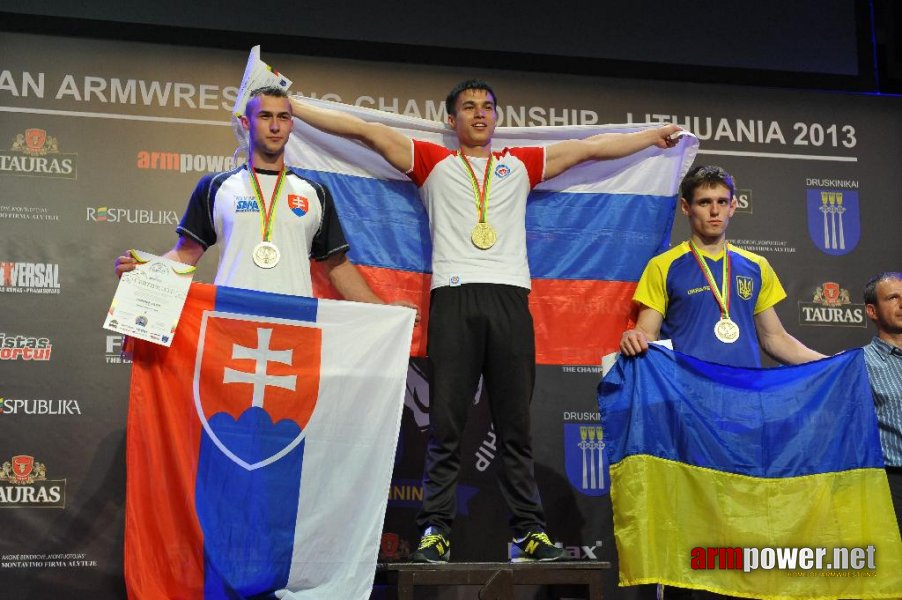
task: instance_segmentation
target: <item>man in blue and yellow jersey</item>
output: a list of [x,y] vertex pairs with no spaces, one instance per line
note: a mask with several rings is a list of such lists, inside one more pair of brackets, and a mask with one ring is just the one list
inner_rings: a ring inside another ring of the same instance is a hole
[[[726,229],[736,209],[735,186],[732,176],[720,167],[702,166],[691,169],[680,185],[680,209],[689,218],[690,239],[651,259],[642,274],[633,298],[640,308],[635,328],[623,333],[619,349],[625,356],[634,356],[647,351],[649,341],[671,339],[675,350],[707,361],[741,367],[761,367],[759,345],[772,358],[784,364],[797,364],[825,357],[800,343],[785,330],[773,307],[787,295],[766,258],[729,244],[726,238]],[[690,598],[725,598],[712,593],[666,586],[658,589],[667,600]]]
[[785,330],[773,307],[787,295],[766,258],[729,244],[726,238],[726,230],[737,206],[734,181],[730,174],[717,166],[700,166],[690,171],[680,185],[680,208],[688,218],[691,232],[690,239],[653,258],[645,268],[632,299],[640,306],[635,328],[624,332],[619,347],[625,356],[634,356],[647,350],[649,341],[671,339],[675,350],[707,361],[742,367],[761,367],[758,345],[773,359],[784,364],[797,364],[825,357],[800,343]]

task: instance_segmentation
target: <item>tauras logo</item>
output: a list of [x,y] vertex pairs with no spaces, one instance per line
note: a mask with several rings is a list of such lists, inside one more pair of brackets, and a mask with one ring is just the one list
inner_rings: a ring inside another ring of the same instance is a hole
[[46,467],[43,463],[37,462],[33,456],[27,455],[13,455],[9,461],[3,462],[0,466],[0,508],[26,508],[30,507],[51,508],[65,508],[65,497],[66,479],[52,480],[47,479]]
[[30,128],[21,133],[16,134],[8,152],[0,152],[0,174],[43,177],[77,179],[77,154],[60,153],[57,139],[48,135],[46,130],[38,128]]
[[799,313],[800,325],[819,326],[866,327],[864,304],[856,304],[851,302],[849,291],[843,288],[836,282],[826,282],[816,288],[810,302],[799,302]]

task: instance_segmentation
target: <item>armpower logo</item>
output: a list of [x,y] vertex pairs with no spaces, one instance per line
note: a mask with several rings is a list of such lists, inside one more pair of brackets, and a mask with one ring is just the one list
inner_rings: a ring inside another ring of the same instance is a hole
[[53,480],[47,479],[46,467],[43,463],[37,462],[33,456],[23,455],[14,455],[9,461],[3,462],[0,466],[0,508],[65,508],[65,499],[66,479]]
[[183,173],[199,172],[201,173],[230,171],[240,164],[233,156],[195,154],[175,152],[153,151],[142,150],[137,153],[136,166],[140,169],[175,171]]
[[9,175],[54,178],[77,179],[77,154],[69,153],[60,153],[57,138],[48,135],[46,130],[38,128],[31,128],[15,135],[8,152],[0,151],[0,175]]
[[851,302],[849,291],[843,288],[836,282],[826,282],[815,288],[811,302],[799,302],[799,325],[810,326],[866,327],[865,312],[864,304],[855,304]]
[[19,335],[13,336],[0,332],[0,360],[18,360],[49,361],[51,356],[52,346],[51,341],[47,338],[32,337]]

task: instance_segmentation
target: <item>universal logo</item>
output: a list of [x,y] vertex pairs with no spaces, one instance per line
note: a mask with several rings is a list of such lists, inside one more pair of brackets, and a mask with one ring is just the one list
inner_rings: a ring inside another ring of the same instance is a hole
[[43,463],[37,462],[33,456],[25,455],[13,455],[11,459],[0,466],[0,508],[65,508],[65,497],[66,479],[52,480],[47,479],[46,467]]
[[826,282],[816,288],[810,302],[799,302],[799,324],[807,326],[829,326],[866,328],[864,304],[856,304],[851,302],[849,291],[843,288],[836,282]]
[[51,263],[5,262],[0,262],[0,292],[11,293],[54,294],[60,294],[59,271],[59,264]]
[[77,179],[77,154],[60,153],[57,138],[48,135],[46,130],[38,128],[30,128],[16,135],[8,152],[0,152],[0,174],[24,176],[54,178]]

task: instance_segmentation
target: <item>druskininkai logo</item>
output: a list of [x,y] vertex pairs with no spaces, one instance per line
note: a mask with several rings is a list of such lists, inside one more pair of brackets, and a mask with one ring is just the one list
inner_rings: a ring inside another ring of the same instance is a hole
[[593,496],[599,496],[608,494],[610,490],[609,473],[602,428],[599,423],[564,423],[564,434],[565,466],[568,479],[572,485],[584,495]]
[[47,470],[45,464],[36,461],[34,456],[26,455],[13,455],[9,461],[3,462],[0,466],[0,508],[27,508],[31,507],[52,508],[65,508],[65,497],[66,479],[52,480],[47,479]]
[[850,253],[858,244],[860,237],[860,222],[859,195],[857,191],[847,190],[807,189],[807,207],[809,235],[816,246],[823,252],[830,255],[842,255]]
[[30,128],[16,135],[11,144],[9,152],[0,152],[0,174],[39,177],[77,179],[77,154],[60,152],[57,138],[50,136],[46,130],[41,128]]

